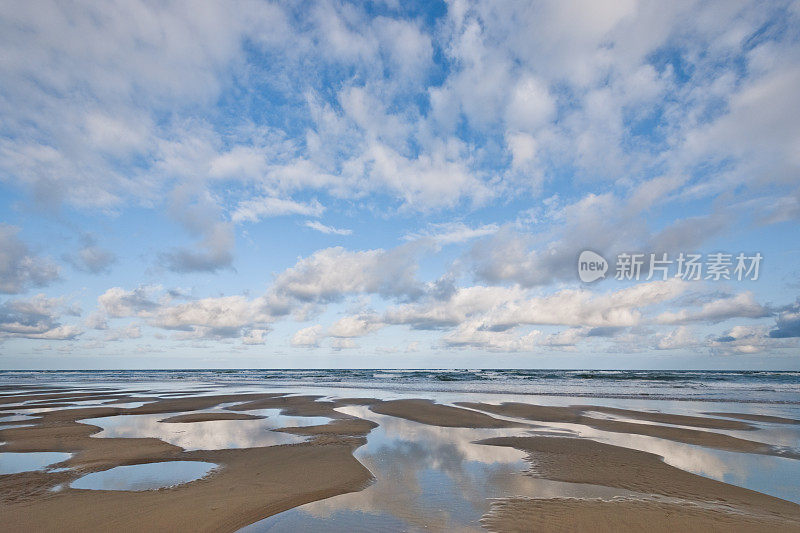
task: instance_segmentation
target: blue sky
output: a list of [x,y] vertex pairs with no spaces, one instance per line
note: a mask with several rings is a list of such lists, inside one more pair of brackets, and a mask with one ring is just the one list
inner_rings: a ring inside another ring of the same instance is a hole
[[[272,2],[4,4],[0,7],[0,361],[0,368],[376,367],[797,368],[800,331],[800,108],[796,105],[800,79],[800,5],[796,2]],[[621,252],[651,254],[762,254],[758,280],[662,279],[616,280],[615,259]],[[606,278],[585,284],[578,279],[577,256],[586,249],[600,253],[611,264]]]

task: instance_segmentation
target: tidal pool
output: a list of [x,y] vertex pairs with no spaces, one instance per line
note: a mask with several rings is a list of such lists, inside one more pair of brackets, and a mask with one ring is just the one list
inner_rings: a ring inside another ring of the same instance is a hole
[[169,487],[194,481],[207,475],[219,465],[213,463],[194,461],[168,461],[153,463],[116,467],[103,471],[88,474],[74,481],[69,486],[74,489],[97,490],[143,491]]
[[41,470],[53,464],[59,463],[71,457],[71,453],[55,452],[0,452],[0,475],[12,474],[29,471]]
[[[259,447],[298,443],[305,441],[304,437],[282,432],[272,431],[279,428],[327,424],[332,419],[325,417],[282,416],[279,409],[250,410],[246,413],[267,417],[262,419],[246,420],[222,420],[182,423],[160,422],[169,417],[185,413],[171,413],[136,415],[120,415],[80,420],[81,422],[101,427],[102,431],[92,437],[103,438],[156,438],[187,450],[208,450]],[[230,414],[230,410],[223,413]]]

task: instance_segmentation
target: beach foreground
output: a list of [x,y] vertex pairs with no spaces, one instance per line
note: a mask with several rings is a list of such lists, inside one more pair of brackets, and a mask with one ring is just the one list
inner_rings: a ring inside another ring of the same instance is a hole
[[[6,384],[0,392],[0,452],[0,529],[7,531],[165,530],[174,531],[419,530],[498,531],[796,531],[800,529],[797,438],[800,420],[742,405],[740,410],[711,408],[699,413],[695,403],[621,407],[622,401],[591,404],[564,397],[547,405],[519,395],[435,395],[342,390],[321,394],[301,388],[262,390],[228,387],[195,387],[189,391],[159,386]],[[162,480],[141,475],[136,468],[155,463],[176,467],[176,479]],[[18,465],[45,453],[61,453],[30,469]],[[193,471],[207,463],[209,470],[180,479],[182,467]]]

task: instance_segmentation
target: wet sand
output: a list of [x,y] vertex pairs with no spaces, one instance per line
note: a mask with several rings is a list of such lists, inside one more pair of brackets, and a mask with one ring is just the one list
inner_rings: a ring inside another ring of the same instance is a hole
[[162,419],[159,422],[170,423],[188,423],[223,420],[251,420],[262,419],[266,417],[257,415],[253,415],[242,413],[190,413],[192,414],[178,415]]
[[[30,426],[4,428],[0,417],[0,452],[66,452],[74,455],[50,469],[0,476],[0,531],[76,531],[99,530],[148,531],[231,531],[302,504],[362,490],[373,481],[373,475],[353,454],[379,424],[347,413],[349,406],[425,425],[443,433],[461,428],[501,430],[514,436],[488,438],[478,442],[489,456],[511,447],[526,454],[530,470],[519,474],[553,481],[623,489],[634,495],[612,498],[511,497],[495,501],[480,523],[491,531],[683,531],[800,531],[800,504],[698,475],[667,464],[660,455],[572,436],[532,436],[548,423],[575,424],[614,433],[637,434],[707,448],[751,454],[797,458],[796,451],[716,432],[721,431],[758,431],[752,423],[781,423],[776,417],[717,412],[704,416],[643,411],[586,405],[558,407],[518,403],[491,404],[471,402],[443,405],[424,398],[381,401],[371,397],[330,398],[282,393],[211,394],[178,398],[152,391],[67,391],[44,388],[0,395],[0,404],[9,408],[25,401],[24,409],[57,407],[20,422]],[[158,424],[231,423],[265,418],[249,411],[277,408],[285,416],[326,417],[329,423],[274,429],[307,439],[303,442],[264,447],[189,451],[155,438],[96,438],[101,429],[84,420],[124,415],[163,415]],[[156,491],[74,490],[68,484],[84,475],[120,466],[152,463],[163,461],[203,461],[219,465],[202,479]],[[143,401],[145,405],[126,409],[124,403]],[[71,405],[96,400],[99,405]]]
[[703,507],[690,502],[671,503],[639,499],[621,499],[610,501],[595,499],[552,499],[544,500],[515,498],[499,501],[493,504],[492,511],[480,522],[490,531],[524,533],[533,531],[592,532],[646,531],[650,533],[665,533],[695,531],[727,533],[765,533],[787,531],[797,531],[797,523],[779,517],[759,515],[755,516],[743,514],[736,511]]
[[[736,437],[712,431],[704,431],[674,426],[679,425],[721,429],[752,430],[753,426],[738,421],[710,418],[703,420],[699,417],[661,413],[640,412],[624,409],[590,406],[550,407],[516,403],[505,403],[498,405],[481,403],[459,402],[457,405],[508,417],[522,418],[540,422],[555,422],[575,424],[610,432],[650,436],[678,442],[729,451],[777,456],[781,457],[800,458],[800,450],[790,450],[760,442]],[[594,412],[613,414],[650,422],[646,424],[611,419],[597,418],[582,414]]]
[[484,428],[520,427],[520,424],[497,419],[488,415],[471,410],[437,404],[429,400],[416,399],[400,400],[386,401],[373,404],[369,407],[373,412],[393,416],[426,424],[444,427]]

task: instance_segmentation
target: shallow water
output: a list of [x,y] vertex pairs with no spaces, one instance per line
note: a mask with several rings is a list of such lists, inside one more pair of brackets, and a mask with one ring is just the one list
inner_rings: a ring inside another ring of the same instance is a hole
[[482,531],[479,520],[491,507],[491,499],[519,495],[531,497],[585,497],[610,498],[630,492],[606,487],[550,481],[523,475],[529,466],[522,451],[511,448],[474,444],[476,440],[494,437],[527,434],[525,429],[488,429],[442,428],[373,413],[366,408],[351,406],[337,410],[381,424],[367,436],[367,444],[357,450],[355,455],[375,476],[374,483],[362,491],[307,504],[255,523],[241,530],[245,532],[274,531]]
[[[163,420],[181,413],[133,415],[120,415],[98,418],[85,419],[80,422],[101,427],[102,431],[92,436],[98,438],[156,438],[187,450],[208,450],[259,447],[298,443],[305,441],[304,437],[272,430],[280,428],[327,424],[332,419],[325,417],[306,417],[281,415],[279,409],[250,410],[245,413],[268,417],[263,419],[245,420],[223,420],[200,422],[181,423],[161,422]],[[229,415],[231,411],[223,411]]]
[[49,466],[66,460],[70,458],[72,454],[60,452],[0,452],[0,475],[11,474],[29,471],[42,470]]
[[107,470],[88,474],[74,481],[70,485],[72,489],[139,491],[163,488],[190,482],[204,477],[218,466],[213,463],[194,461],[169,461],[118,467]]
[[[5,416],[0,418],[0,422],[12,422],[23,421],[36,420],[37,417],[25,414],[12,414],[14,415]],[[1,425],[0,429],[4,429]]]

